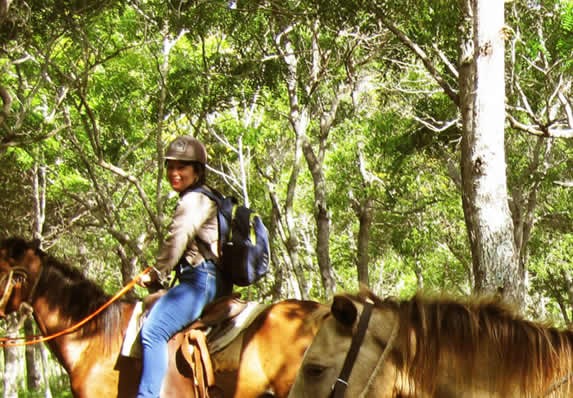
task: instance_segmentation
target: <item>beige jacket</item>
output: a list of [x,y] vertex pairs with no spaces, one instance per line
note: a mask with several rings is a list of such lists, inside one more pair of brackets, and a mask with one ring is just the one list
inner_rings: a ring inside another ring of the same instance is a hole
[[[183,255],[191,266],[196,266],[205,259],[218,259],[218,233],[217,208],[216,203],[203,194],[198,192],[189,192],[180,197],[166,239],[163,244],[156,259],[155,269],[163,281],[177,264]],[[198,243],[196,238],[199,238],[202,243]]]

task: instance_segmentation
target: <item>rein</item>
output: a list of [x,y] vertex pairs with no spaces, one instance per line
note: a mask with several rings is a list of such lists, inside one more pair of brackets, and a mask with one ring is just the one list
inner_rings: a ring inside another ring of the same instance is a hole
[[360,398],[364,397],[366,393],[367,393],[380,369],[381,366],[384,362],[388,356],[391,350],[391,348],[398,334],[399,322],[395,322],[393,329],[384,349],[365,387],[359,397]]
[[544,397],[548,396],[565,384],[569,382],[573,377],[573,372],[571,372],[565,376],[561,379],[553,383],[540,397]]
[[[105,303],[92,313],[77,323],[63,330],[47,336],[27,336],[10,338],[4,337],[0,337],[0,347],[9,347],[30,345],[47,341],[75,331],[97,316],[104,310],[116,301],[134,286],[142,276],[150,272],[151,267],[148,267],[133,279]],[[12,274],[15,270],[10,272],[9,276],[10,280],[7,285],[2,298],[2,302],[8,300],[5,296],[13,290],[14,285],[12,282],[13,277]],[[37,280],[32,291],[32,294],[37,284]],[[22,270],[18,270],[21,273],[27,274]],[[8,290],[8,284],[12,285]],[[31,294],[28,300],[32,298]],[[17,340],[26,340],[21,342]]]
[[374,303],[371,301],[367,301],[364,306],[364,308],[359,321],[357,332],[353,336],[349,350],[347,353],[342,369],[333,387],[330,398],[343,398],[348,386],[348,380],[355,362],[362,343],[363,342],[371,315]]

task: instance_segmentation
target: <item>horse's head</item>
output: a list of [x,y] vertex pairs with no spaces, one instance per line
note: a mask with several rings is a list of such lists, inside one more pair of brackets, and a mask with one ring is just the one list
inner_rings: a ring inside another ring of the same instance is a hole
[[393,335],[397,329],[397,319],[392,304],[384,305],[378,300],[374,303],[367,297],[340,295],[334,298],[331,307],[331,315],[324,322],[306,353],[289,397],[309,397],[316,398],[365,396],[390,397],[395,390],[396,376],[396,359],[393,354]]
[[41,257],[42,253],[37,242],[28,242],[20,238],[9,238],[0,242],[0,317],[18,310],[24,302],[28,302],[33,294],[33,288],[41,270]]

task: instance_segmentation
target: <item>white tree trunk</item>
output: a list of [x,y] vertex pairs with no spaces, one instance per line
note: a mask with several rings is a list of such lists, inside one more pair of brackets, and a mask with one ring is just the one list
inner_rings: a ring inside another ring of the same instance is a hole
[[520,301],[523,294],[523,273],[519,268],[514,241],[514,228],[508,204],[508,197],[504,143],[505,101],[504,76],[504,2],[500,0],[461,0],[465,14],[464,35],[462,41],[462,55],[460,61],[460,101],[463,124],[462,157],[463,200],[465,217],[470,241],[476,290],[492,292]]
[[[4,392],[3,398],[18,398],[19,383],[22,379],[18,376],[22,374],[23,368],[21,360],[23,352],[21,347],[12,346],[14,347],[4,347],[4,358],[5,362],[4,367],[4,378],[3,382]],[[17,314],[9,314],[6,319],[6,336],[11,337],[19,337],[19,325],[20,323]]]

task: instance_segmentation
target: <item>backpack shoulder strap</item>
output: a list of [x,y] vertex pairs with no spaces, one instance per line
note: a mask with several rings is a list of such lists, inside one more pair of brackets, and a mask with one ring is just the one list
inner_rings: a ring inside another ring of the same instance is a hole
[[[182,194],[184,195],[190,192],[197,192],[205,195],[216,204],[217,208],[217,220],[220,225],[220,211],[223,200],[223,196],[216,190],[210,187],[208,189],[203,185],[188,189]],[[196,235],[195,240],[203,257],[207,258],[206,253],[212,253],[211,249],[209,244],[205,242]],[[221,239],[220,228],[219,224],[218,239]],[[221,255],[219,252],[219,258]]]
[[220,208],[223,197],[222,196],[219,192],[212,188],[208,189],[204,187],[206,186],[201,185],[201,186],[196,187],[185,192],[198,192],[203,194],[216,203],[217,207],[219,207]]

